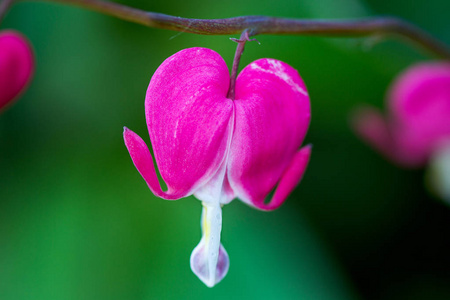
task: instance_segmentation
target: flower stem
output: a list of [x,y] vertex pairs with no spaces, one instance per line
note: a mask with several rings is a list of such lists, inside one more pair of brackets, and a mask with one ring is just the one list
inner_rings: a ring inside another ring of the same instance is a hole
[[249,37],[249,30],[245,29],[242,33],[239,39],[236,39],[232,38],[230,39],[238,43],[235,54],[233,62],[229,88],[227,98],[232,99],[230,100],[235,100],[235,88],[237,73],[241,56],[243,52],[245,47],[245,43],[248,41],[255,41],[255,39],[250,40]]
[[[260,34],[283,34],[329,36],[334,37],[358,37],[374,35],[393,35],[401,37],[408,41],[412,42],[433,54],[442,58],[450,59],[450,48],[424,30],[402,19],[393,17],[376,17],[351,20],[313,20],[281,18],[262,16],[245,16],[223,19],[191,19],[144,11],[117,3],[99,0],[43,0],[78,6],[87,9],[116,17],[121,19],[151,27],[198,34],[213,35],[227,35],[239,33],[246,29],[250,29],[249,36]],[[22,0],[26,1],[36,1],[34,0]]]

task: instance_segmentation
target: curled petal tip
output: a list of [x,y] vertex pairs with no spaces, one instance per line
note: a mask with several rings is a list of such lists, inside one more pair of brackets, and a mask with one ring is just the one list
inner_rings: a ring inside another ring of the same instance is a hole
[[350,115],[350,123],[355,130],[355,131],[359,132],[359,129],[364,128],[374,123],[373,120],[376,120],[383,119],[383,117],[379,111],[375,108],[367,105],[368,106],[361,106],[354,109],[353,110]]
[[277,209],[278,207],[282,205],[289,195],[300,182],[305,172],[309,162],[311,154],[312,149],[312,145],[310,144],[301,148],[294,156],[288,166],[285,170],[276,188],[273,196],[269,203],[265,203],[263,199],[257,199],[250,204],[257,208],[265,211],[269,211]]
[[126,137],[127,133],[131,130],[125,126],[123,126],[123,133],[125,144],[126,142]]
[[394,147],[391,134],[391,130],[383,115],[376,109],[368,106],[357,108],[351,115],[351,125],[355,133],[368,144],[384,155],[392,160],[395,160]]
[[161,187],[158,180],[155,167],[153,163],[153,159],[148,148],[146,144],[137,134],[125,127],[123,136],[124,138],[125,144],[129,152],[133,162],[139,172],[142,176],[146,182],[151,191],[157,196],[164,199],[169,200],[175,200],[187,196],[183,191],[170,191],[170,190],[166,192],[162,191]]
[[308,165],[310,158],[312,149],[312,145],[308,145],[303,147],[297,152],[289,165],[285,171],[276,189],[271,202],[267,205],[265,210],[272,210],[278,208],[286,199],[289,195],[300,182],[302,179]]

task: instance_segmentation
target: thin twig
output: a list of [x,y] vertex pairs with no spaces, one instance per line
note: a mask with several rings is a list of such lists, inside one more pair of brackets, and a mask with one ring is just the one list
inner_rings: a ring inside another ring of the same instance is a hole
[[424,30],[404,20],[393,17],[381,17],[365,18],[354,20],[312,20],[281,18],[262,16],[246,16],[223,19],[189,19],[141,10],[116,3],[98,0],[43,0],[78,6],[129,21],[151,27],[198,34],[211,35],[227,35],[241,33],[244,29],[249,29],[249,37],[258,34],[280,34],[313,35],[339,37],[359,37],[373,35],[395,35],[403,37],[411,41],[439,57],[450,59],[450,48]]

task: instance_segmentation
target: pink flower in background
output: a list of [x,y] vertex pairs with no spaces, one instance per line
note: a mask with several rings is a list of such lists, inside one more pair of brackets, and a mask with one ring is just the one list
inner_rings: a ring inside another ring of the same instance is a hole
[[407,167],[420,167],[426,165],[435,151],[450,137],[450,62],[436,62],[418,64],[408,69],[395,80],[387,97],[388,115],[385,117],[374,108],[362,108],[355,114],[354,123],[354,129],[360,137],[390,160]]
[[0,31],[0,110],[10,103],[25,89],[31,78],[34,70],[34,62],[33,51],[27,39],[19,33],[11,30]]
[[[189,48],[181,51],[166,59],[152,77],[146,95],[145,107],[147,123],[156,163],[168,189],[163,191],[159,183],[151,154],[145,142],[131,130],[124,128],[124,139],[134,164],[154,194],[164,199],[173,200],[193,195],[203,203],[202,223],[203,238],[191,254],[191,269],[207,286],[212,287],[226,275],[229,265],[229,257],[220,242],[222,219],[221,207],[236,198],[257,209],[272,210],[280,206],[302,178],[309,160],[311,150],[309,146],[300,148],[310,122],[310,103],[306,88],[297,71],[283,62],[272,59],[259,59],[243,69],[236,82],[236,100],[227,99],[230,80],[228,68],[220,55],[211,50],[203,48]],[[275,191],[269,203],[264,200],[275,187]]]
[[450,204],[450,62],[436,62],[418,64],[408,69],[395,81],[387,98],[389,112],[387,117],[383,117],[375,108],[362,108],[355,115],[353,122],[354,128],[358,135],[370,145],[392,161],[406,167],[420,167],[427,166],[427,173],[428,185],[435,194]]

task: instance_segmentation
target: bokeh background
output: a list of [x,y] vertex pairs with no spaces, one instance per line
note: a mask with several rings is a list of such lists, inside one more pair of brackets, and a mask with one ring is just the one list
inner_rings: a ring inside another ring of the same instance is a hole
[[[14,6],[2,24],[1,28],[15,28],[28,36],[34,46],[37,62],[36,72],[30,87],[16,104],[0,114],[0,300],[37,299],[450,299],[450,207],[429,194],[424,183],[424,171],[400,169],[386,161],[356,138],[348,126],[348,115],[358,104],[367,103],[383,108],[386,89],[393,78],[412,63],[433,58],[400,41],[391,39],[374,44],[374,39],[338,39],[296,36],[257,36],[262,45],[248,43],[240,68],[257,58],[270,57],[282,60],[297,68],[308,86],[312,103],[312,122],[305,142],[314,144],[311,162],[303,181],[281,208],[269,213],[257,211],[236,200],[223,209],[223,242],[231,258],[229,275],[214,289],[206,288],[189,270],[189,255],[200,239],[200,202],[192,197],[172,202],[155,198],[133,165],[122,140],[122,127],[127,126],[149,141],[144,116],[144,95],[152,74],[164,59],[183,48],[198,46],[213,48],[231,65],[236,45],[225,36],[201,36],[148,28],[77,8],[46,2],[23,2]],[[262,0],[240,1],[121,0],[125,4],[146,10],[193,18],[219,18],[255,14],[302,18],[344,18],[391,14],[414,22],[445,42],[450,43],[450,2],[445,0],[364,0],[276,1]]]

